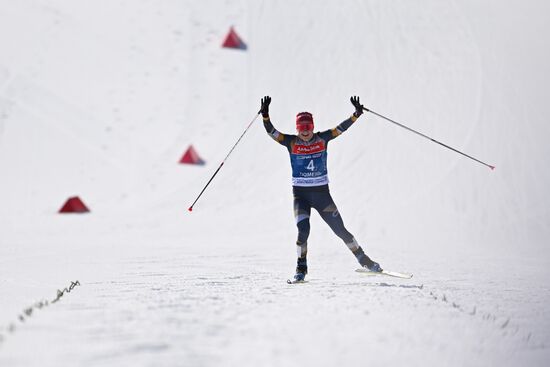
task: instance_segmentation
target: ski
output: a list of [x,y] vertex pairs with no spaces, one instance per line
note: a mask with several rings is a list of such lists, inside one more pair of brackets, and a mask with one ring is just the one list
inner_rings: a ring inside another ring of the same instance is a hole
[[365,275],[372,276],[382,276],[382,275],[400,278],[405,279],[411,279],[414,275],[409,273],[404,273],[392,271],[383,270],[380,272],[373,272],[368,270],[364,268],[361,268],[356,270],[356,272],[361,273]]
[[297,280],[299,281],[295,280],[287,279],[287,284],[297,284],[308,283],[308,281],[306,280]]

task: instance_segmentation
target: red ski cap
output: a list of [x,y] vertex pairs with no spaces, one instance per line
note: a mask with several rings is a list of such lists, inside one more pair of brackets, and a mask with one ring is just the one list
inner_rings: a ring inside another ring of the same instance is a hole
[[296,128],[298,131],[311,130],[311,132],[314,128],[314,125],[313,118],[312,114],[308,112],[301,112],[296,115]]

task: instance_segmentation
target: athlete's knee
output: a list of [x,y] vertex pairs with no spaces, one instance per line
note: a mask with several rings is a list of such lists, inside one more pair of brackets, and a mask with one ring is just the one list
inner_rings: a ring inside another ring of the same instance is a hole
[[335,207],[330,211],[325,209],[323,217],[327,223],[336,235],[342,239],[345,243],[349,243],[353,241],[353,235],[346,229],[342,219]]

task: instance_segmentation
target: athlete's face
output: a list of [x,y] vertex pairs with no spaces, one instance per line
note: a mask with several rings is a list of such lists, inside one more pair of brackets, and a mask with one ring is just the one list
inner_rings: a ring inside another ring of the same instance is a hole
[[302,140],[307,141],[311,140],[313,136],[313,123],[305,123],[303,124],[298,124],[297,129],[298,135]]
[[311,130],[303,130],[298,132],[298,135],[302,140],[307,141],[311,140],[313,136],[313,131]]

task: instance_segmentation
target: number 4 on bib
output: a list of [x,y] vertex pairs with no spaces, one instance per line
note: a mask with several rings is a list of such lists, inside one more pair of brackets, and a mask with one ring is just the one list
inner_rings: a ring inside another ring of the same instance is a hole
[[311,160],[310,161],[306,168],[309,170],[314,171],[315,169],[314,162],[315,161]]

